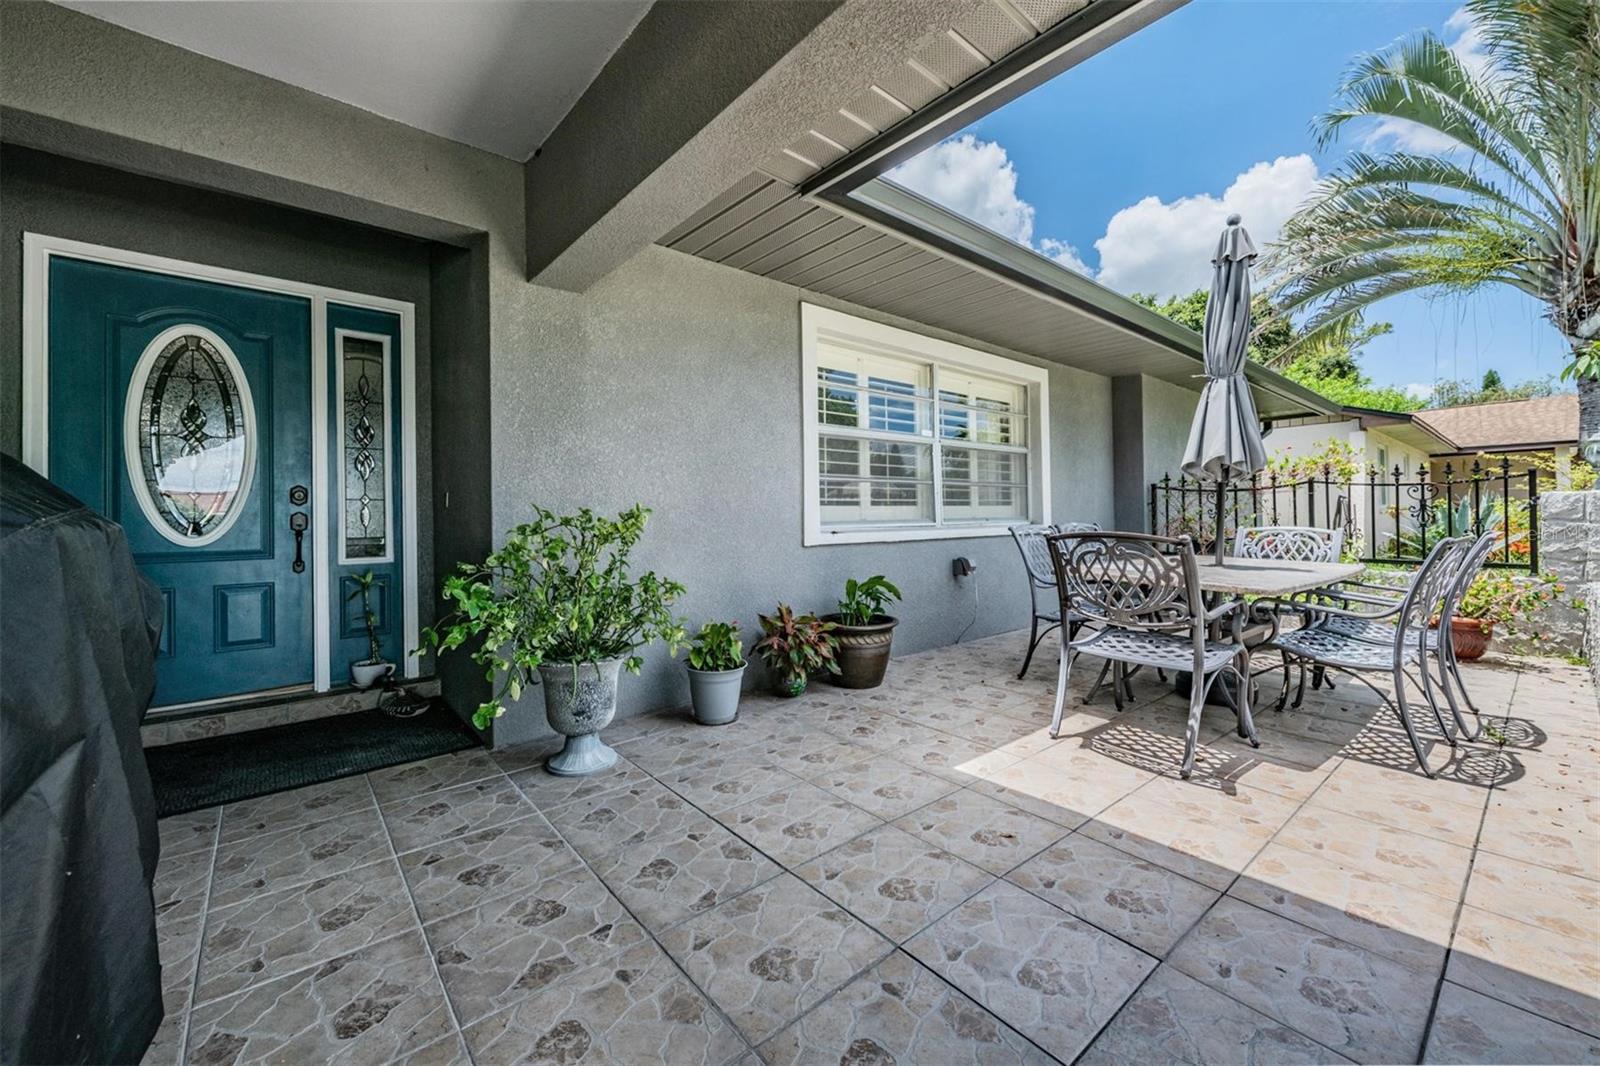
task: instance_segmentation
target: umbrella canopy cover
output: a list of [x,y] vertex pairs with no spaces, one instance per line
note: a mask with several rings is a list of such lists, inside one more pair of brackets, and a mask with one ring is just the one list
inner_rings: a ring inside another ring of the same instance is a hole
[[1207,380],[1198,403],[1182,463],[1182,472],[1199,480],[1221,483],[1246,478],[1265,466],[1266,458],[1258,417],[1244,370],[1251,323],[1249,266],[1257,253],[1237,214],[1229,216],[1213,260],[1214,276],[1205,318],[1204,361]]

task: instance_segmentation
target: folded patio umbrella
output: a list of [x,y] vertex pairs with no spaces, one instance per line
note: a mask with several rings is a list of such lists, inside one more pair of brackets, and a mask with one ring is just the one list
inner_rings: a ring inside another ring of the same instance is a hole
[[1182,462],[1182,472],[1198,480],[1217,483],[1216,538],[1216,562],[1222,564],[1224,554],[1224,498],[1226,485],[1233,480],[1246,479],[1265,466],[1266,457],[1258,418],[1244,370],[1251,325],[1249,266],[1257,253],[1237,214],[1229,215],[1213,259],[1214,275],[1205,318],[1204,361],[1207,381],[1201,394]]

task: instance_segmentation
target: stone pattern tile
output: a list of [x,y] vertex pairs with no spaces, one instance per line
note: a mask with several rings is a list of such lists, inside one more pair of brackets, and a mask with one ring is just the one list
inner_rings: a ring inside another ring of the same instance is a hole
[[906,951],[1062,1061],[1073,1061],[1157,964],[1154,958],[1006,882],[997,882],[907,943]]
[[1116,1066],[1141,1062],[1279,1064],[1316,1064],[1348,1062],[1346,1058],[1164,964],[1160,966],[1125,1005],[1078,1062],[1083,1066]]
[[654,1062],[706,1066],[728,1062],[746,1050],[746,1044],[654,943],[643,943],[606,961],[581,970],[464,1029],[465,1038],[476,1066],[522,1063],[598,1064]]
[[1031,1042],[902,952],[897,952],[758,1048],[763,1061],[774,1066],[796,1066],[803,1063],[926,1063],[944,1066],[992,1066],[1048,1063],[1052,1060]]
[[793,876],[786,874],[666,931],[661,937],[662,945],[752,1043],[761,1042],[890,952],[893,944]]
[[[857,693],[820,684],[798,701],[749,695],[737,722],[711,731],[670,713],[616,722],[608,737],[624,759],[592,778],[555,778],[541,768],[552,742],[464,753],[165,820],[155,894],[167,1017],[146,1062],[607,1063],[1132,1062],[1599,1061],[1600,871],[1594,867],[1600,708],[1583,673],[1547,663],[1473,666],[1467,679],[1497,738],[1451,750],[1424,724],[1437,776],[1418,774],[1408,744],[1374,699],[1350,685],[1309,693],[1301,709],[1258,713],[1259,750],[1233,738],[1225,713],[1207,713],[1194,778],[1176,776],[1185,708],[1154,677],[1136,677],[1134,701],[1117,713],[1106,692],[1084,705],[1095,670],[1077,670],[1061,736],[1047,736],[1054,680],[1043,667],[1017,680],[1019,634],[895,658],[885,687]],[[1431,1027],[1427,993],[1445,980]]]
[[1216,891],[1081,835],[1074,834],[1007,874],[1007,880],[1158,957],[1164,956],[1220,895]]
[[800,866],[795,873],[854,915],[897,943],[905,941],[988,884],[993,875],[893,826],[886,825],[870,831]]
[[1307,936],[1302,926],[1229,897],[1219,902],[1170,956],[1171,966],[1269,1017],[1284,1022],[1324,1046],[1358,1061],[1383,1062],[1414,1061],[1422,1044],[1430,1004],[1418,988],[1431,987],[1434,978],[1354,945],[1325,936]]

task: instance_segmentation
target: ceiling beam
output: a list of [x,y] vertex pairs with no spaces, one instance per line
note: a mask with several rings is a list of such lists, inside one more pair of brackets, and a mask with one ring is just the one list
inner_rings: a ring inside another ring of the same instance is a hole
[[738,0],[658,1],[525,168],[527,277],[540,284],[580,292],[683,221],[714,196],[738,182],[857,92],[904,64],[908,48],[931,33],[942,33],[957,15],[978,8],[982,0],[791,0],[777,4]]

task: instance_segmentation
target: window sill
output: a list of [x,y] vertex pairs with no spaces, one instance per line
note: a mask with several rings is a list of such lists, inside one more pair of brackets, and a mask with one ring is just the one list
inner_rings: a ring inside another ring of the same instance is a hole
[[914,527],[902,528],[886,527],[814,531],[808,531],[803,539],[804,546],[811,547],[848,544],[881,543],[982,538],[1009,535],[1009,525],[1028,522],[1023,517],[1000,524],[959,525],[940,527]]

